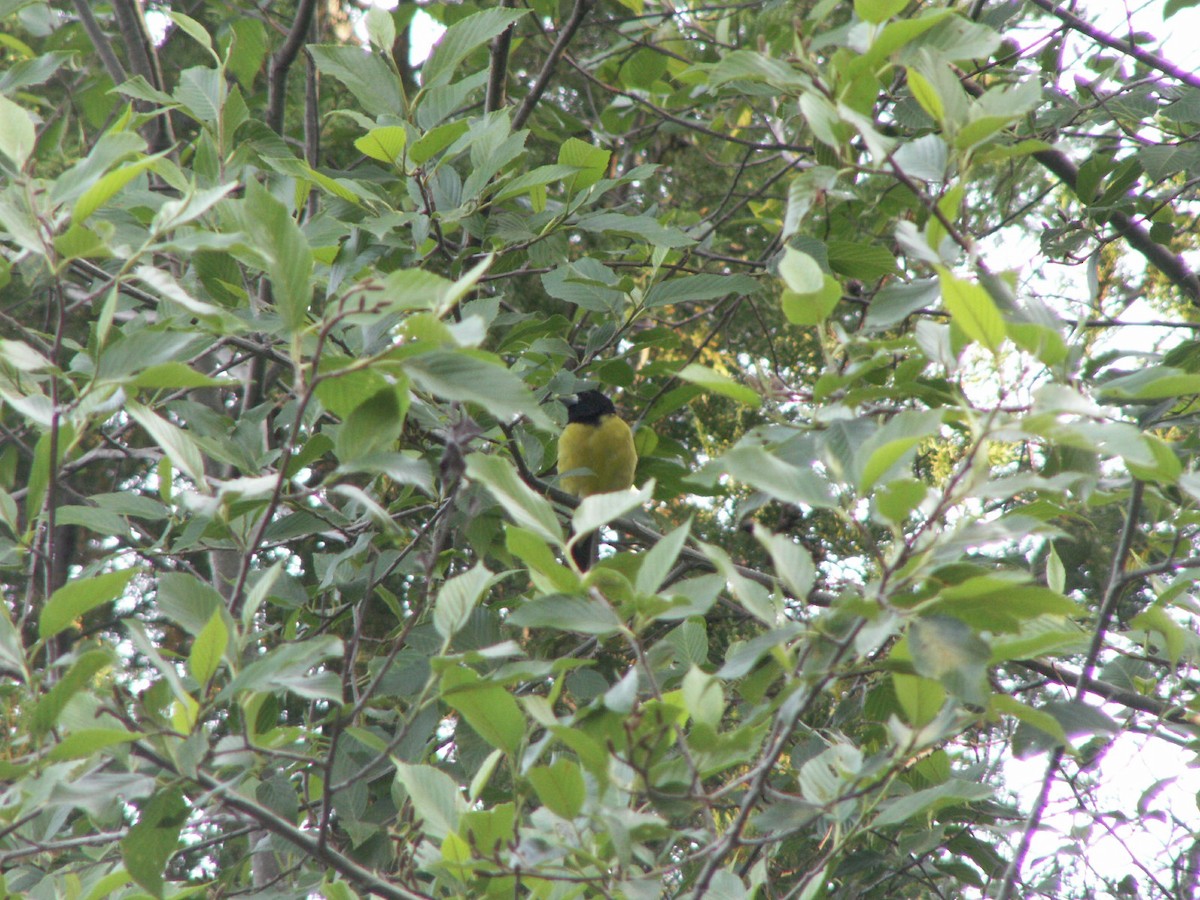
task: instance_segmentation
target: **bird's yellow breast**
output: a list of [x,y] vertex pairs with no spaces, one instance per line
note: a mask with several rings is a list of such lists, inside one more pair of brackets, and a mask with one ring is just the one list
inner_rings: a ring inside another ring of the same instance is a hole
[[563,489],[579,497],[628,489],[632,485],[637,459],[632,433],[627,423],[614,414],[603,416],[598,424],[568,423],[560,438],[558,448],[558,472],[587,469],[592,472],[566,476],[562,480]]

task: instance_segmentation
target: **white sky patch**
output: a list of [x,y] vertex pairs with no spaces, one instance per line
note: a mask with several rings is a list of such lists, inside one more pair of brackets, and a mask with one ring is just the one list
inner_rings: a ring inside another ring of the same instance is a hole
[[[447,29],[422,10],[417,10],[411,24],[409,61],[411,65],[416,66],[424,62],[433,46]],[[374,0],[374,6],[390,11],[396,9],[399,0]],[[364,20],[360,17],[355,27],[356,34],[365,42],[366,38]]]

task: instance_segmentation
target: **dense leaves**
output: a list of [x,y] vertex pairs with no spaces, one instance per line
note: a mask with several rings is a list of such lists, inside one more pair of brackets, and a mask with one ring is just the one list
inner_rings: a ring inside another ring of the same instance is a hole
[[[1200,83],[1150,37],[1043,2],[660,3],[655,0],[403,4],[393,11],[307,2],[158,6],[0,1],[0,692],[0,891],[18,896],[663,897],[1194,896],[1198,881],[1195,798],[1104,766],[1106,752],[1167,760],[1155,777],[1181,778],[1196,749],[1197,479],[1194,221]],[[566,393],[602,387],[636,429],[638,490],[575,502],[557,489],[553,466]],[[609,548],[586,574],[571,564],[570,536],[599,528]],[[443,31],[426,59],[418,25],[434,19]],[[1052,821],[1064,796],[1085,824]]]

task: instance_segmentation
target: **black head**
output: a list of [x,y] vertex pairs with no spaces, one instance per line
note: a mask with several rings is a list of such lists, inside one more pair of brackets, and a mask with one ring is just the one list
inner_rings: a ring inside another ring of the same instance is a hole
[[586,390],[578,393],[573,401],[566,401],[569,423],[597,424],[602,416],[615,413],[615,408],[611,400],[598,390]]

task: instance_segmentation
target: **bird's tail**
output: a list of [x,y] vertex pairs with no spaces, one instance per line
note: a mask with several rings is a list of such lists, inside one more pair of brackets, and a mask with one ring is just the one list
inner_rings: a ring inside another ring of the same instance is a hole
[[580,571],[587,571],[596,561],[598,554],[598,533],[594,531],[578,537],[571,548],[572,558]]

